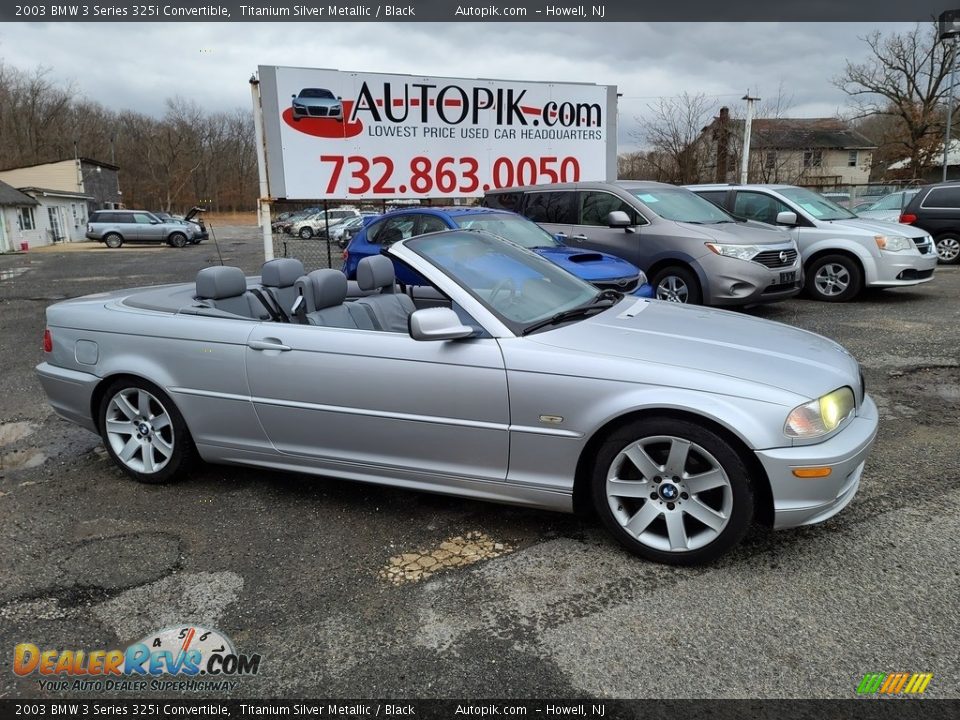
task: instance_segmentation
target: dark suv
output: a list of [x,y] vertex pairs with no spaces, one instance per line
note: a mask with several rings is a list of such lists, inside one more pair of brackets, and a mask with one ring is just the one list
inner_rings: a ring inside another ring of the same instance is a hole
[[926,231],[933,237],[940,264],[957,264],[960,260],[960,182],[947,182],[922,187],[903,209],[898,222],[915,226]]

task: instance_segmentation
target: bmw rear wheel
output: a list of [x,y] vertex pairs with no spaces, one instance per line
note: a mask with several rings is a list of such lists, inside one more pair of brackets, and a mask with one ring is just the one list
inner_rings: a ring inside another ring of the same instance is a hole
[[650,560],[667,564],[692,565],[711,561],[738,544],[746,533],[754,515],[754,498],[746,466],[736,450],[718,434],[691,422],[672,418],[645,418],[620,430],[604,443],[597,457],[592,479],[594,505],[603,523],[619,542],[633,553]]
[[938,259],[941,264],[957,264],[960,260],[960,240],[959,236],[947,234],[936,238],[935,243],[935,247],[938,255]]
[[196,456],[196,451],[185,422],[170,398],[158,388],[137,378],[128,378],[115,381],[108,387],[101,400],[98,417],[101,434],[108,453],[117,465],[132,478],[142,483],[163,483],[169,481],[192,464]]

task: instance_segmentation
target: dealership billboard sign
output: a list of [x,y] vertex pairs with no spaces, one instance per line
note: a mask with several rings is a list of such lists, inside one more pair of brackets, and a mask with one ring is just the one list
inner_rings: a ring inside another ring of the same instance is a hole
[[576,83],[558,83],[429,77],[303,68],[260,66],[259,81],[270,195],[278,199],[353,199],[443,197],[478,197],[488,189],[541,183],[616,179],[616,87]]

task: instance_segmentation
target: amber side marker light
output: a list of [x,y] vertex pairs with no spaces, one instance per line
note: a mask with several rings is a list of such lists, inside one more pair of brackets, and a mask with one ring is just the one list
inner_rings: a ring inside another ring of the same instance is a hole
[[819,478],[828,477],[832,472],[832,468],[828,467],[808,467],[804,468],[795,468],[791,471],[795,477],[802,478]]
[[52,335],[50,329],[45,329],[43,337],[43,348],[44,352],[48,353],[52,352],[53,346]]

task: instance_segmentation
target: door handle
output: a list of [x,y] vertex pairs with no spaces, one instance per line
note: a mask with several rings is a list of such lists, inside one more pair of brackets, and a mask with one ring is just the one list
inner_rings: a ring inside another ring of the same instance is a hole
[[291,351],[292,347],[281,344],[279,340],[271,338],[263,341],[255,340],[247,342],[248,346],[252,349],[261,351],[265,350],[284,351]]
[[587,236],[583,234],[581,234],[573,236],[573,239],[579,241],[584,241],[588,240]]

